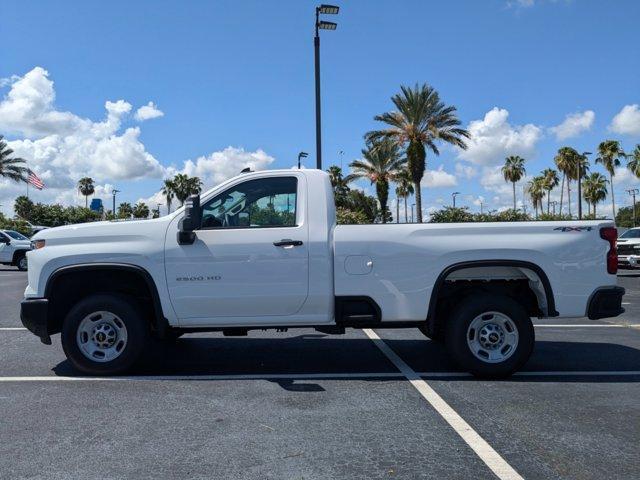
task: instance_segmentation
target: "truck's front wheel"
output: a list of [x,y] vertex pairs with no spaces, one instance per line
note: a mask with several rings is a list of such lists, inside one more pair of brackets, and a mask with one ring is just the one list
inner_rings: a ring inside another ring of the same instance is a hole
[[446,345],[454,360],[466,370],[477,376],[488,378],[500,378],[510,375],[524,365],[532,353],[535,341],[535,335],[532,323],[526,310],[512,298],[505,296],[484,296],[474,295],[463,301],[452,313],[446,327]]
[[144,350],[149,337],[149,332],[139,308],[133,300],[124,296],[101,294],[91,296],[77,303],[70,311],[64,321],[61,337],[63,349],[67,357],[74,367],[83,373],[94,375],[111,375],[124,372],[134,364]]

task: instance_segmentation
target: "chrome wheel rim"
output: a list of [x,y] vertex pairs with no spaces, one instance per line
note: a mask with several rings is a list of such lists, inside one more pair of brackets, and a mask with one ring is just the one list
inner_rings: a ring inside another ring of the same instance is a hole
[[128,339],[126,326],[122,320],[116,315],[107,311],[97,311],[88,315],[81,321],[77,331],[76,339],[78,347],[84,356],[93,361],[102,363],[111,361],[119,357],[125,349]]
[[517,348],[519,337],[517,328],[514,322],[506,315],[502,313],[493,311],[483,313],[474,318],[470,324],[467,331],[467,341],[469,348],[475,357],[484,362],[489,363],[499,363],[504,361],[511,357]]
[[20,269],[27,269],[28,263],[26,256],[20,259],[18,265]]

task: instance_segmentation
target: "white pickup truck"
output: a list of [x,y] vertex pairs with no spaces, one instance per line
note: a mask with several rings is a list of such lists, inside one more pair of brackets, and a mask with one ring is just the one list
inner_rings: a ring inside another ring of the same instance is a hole
[[49,345],[51,335],[59,332],[66,356],[79,371],[89,374],[117,374],[129,369],[143,354],[151,339],[171,340],[186,332],[221,331],[225,335],[245,335],[252,329],[314,328],[325,333],[344,333],[344,328],[418,328],[432,340],[445,342],[452,357],[463,368],[481,377],[507,376],[524,365],[534,348],[534,331],[530,317],[613,317],[622,313],[623,288],[616,286],[616,230],[612,221],[457,224],[400,224],[337,226],[332,188],[327,174],[317,170],[276,170],[244,173],[199,196],[192,196],[184,207],[167,216],[150,220],[91,223],[47,229],[34,236],[34,249],[28,253],[29,273],[20,315],[25,326]]

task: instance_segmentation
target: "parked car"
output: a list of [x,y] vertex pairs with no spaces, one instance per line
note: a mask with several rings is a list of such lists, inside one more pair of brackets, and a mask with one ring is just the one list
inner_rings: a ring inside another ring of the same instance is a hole
[[31,234],[32,236],[39,232],[39,231],[50,228],[51,227],[40,225],[34,225],[30,222],[26,220],[23,220],[28,226],[31,230]]
[[28,238],[16,231],[12,230],[0,230],[0,264],[16,266],[20,271],[27,271],[28,265],[26,254],[31,248],[31,242]]
[[23,324],[48,345],[52,335],[60,332],[63,349],[70,362],[81,372],[94,375],[123,373],[141,357],[150,338],[171,340],[186,332],[220,331],[225,335],[243,336],[253,329],[313,328],[327,334],[343,334],[346,328],[418,328],[430,338],[444,342],[450,355],[462,368],[482,377],[502,377],[522,368],[534,348],[534,330],[531,317],[583,317],[594,319],[621,315],[624,289],[617,285],[616,229],[612,221],[521,222],[502,223],[336,225],[335,205],[329,176],[324,172],[311,169],[262,171],[240,175],[199,196],[191,196],[183,207],[164,217],[144,221],[87,223],[43,230],[34,236],[35,249],[28,254],[31,271],[20,313]]
[[631,228],[620,235],[617,241],[618,263],[619,267],[640,267],[640,228]]

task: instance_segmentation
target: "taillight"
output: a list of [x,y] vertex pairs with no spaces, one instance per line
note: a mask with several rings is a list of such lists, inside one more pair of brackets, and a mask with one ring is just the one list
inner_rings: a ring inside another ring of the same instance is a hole
[[609,243],[609,250],[607,253],[607,272],[610,274],[616,274],[618,265],[616,242],[617,238],[617,229],[614,227],[605,227],[600,229],[600,237],[608,241]]

